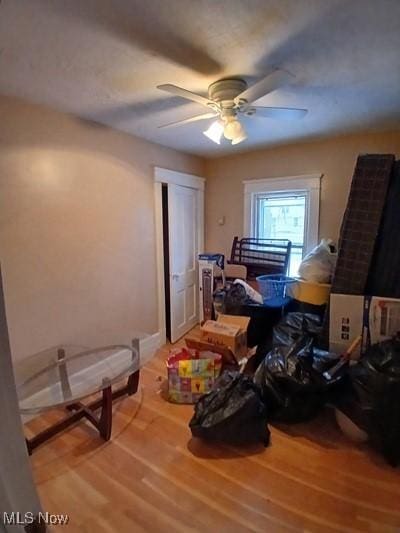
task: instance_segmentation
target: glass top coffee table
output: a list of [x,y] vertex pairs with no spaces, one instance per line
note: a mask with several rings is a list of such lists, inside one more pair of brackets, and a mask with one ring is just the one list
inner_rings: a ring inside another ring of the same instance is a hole
[[[39,445],[83,418],[89,420],[97,429],[104,440],[110,440],[112,427],[112,401],[119,397],[136,393],[138,388],[140,364],[139,339],[134,339],[131,346],[125,345],[113,345],[92,349],[70,346],[62,346],[28,358],[14,366],[21,415],[32,415],[56,408],[65,408],[70,412],[63,419],[34,436],[26,440],[29,454]],[[101,393],[101,397],[86,404],[81,403],[84,399],[97,393]],[[113,389],[113,385],[126,378],[126,384]],[[100,409],[100,415],[95,413]]]

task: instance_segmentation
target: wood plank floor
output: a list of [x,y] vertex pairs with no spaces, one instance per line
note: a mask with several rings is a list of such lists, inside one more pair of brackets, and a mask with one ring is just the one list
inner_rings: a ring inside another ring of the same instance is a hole
[[[161,391],[168,347],[164,347],[141,372],[140,391],[133,397],[125,398],[114,405],[113,436],[110,442],[104,443],[90,426],[82,423],[35,450],[31,459],[34,475],[45,511],[70,515],[69,524],[54,530],[76,532],[184,532],[188,531],[241,532],[310,531],[315,532],[350,531],[400,532],[400,471],[387,466],[382,458],[365,445],[357,447],[342,436],[328,410],[311,423],[271,428],[271,443],[269,447],[238,448],[205,444],[191,438],[188,422],[192,414],[192,407],[169,404],[162,398]],[[28,429],[36,431],[60,415],[54,412],[30,422]]]

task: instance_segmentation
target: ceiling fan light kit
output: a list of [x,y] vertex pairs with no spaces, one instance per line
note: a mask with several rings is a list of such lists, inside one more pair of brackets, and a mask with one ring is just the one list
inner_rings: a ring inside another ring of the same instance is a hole
[[294,76],[282,70],[275,70],[248,88],[245,80],[237,78],[222,79],[211,84],[208,89],[208,98],[171,84],[158,85],[158,88],[171,94],[185,98],[207,107],[209,112],[161,126],[163,128],[179,126],[186,123],[214,118],[218,119],[202,133],[215,143],[220,144],[222,136],[231,141],[232,145],[238,144],[248,138],[243,126],[238,118],[241,114],[250,117],[257,116],[261,118],[284,119],[300,119],[306,115],[307,109],[267,107],[252,106],[252,103],[287,83]]
[[243,127],[241,123],[237,119],[229,120],[218,120],[212,123],[207,130],[202,133],[215,143],[220,144],[222,136],[231,141],[233,145],[237,144],[247,139],[247,136]]
[[239,136],[238,136],[234,139],[233,139],[231,144],[234,145],[238,144],[243,141],[247,139],[247,136],[245,132],[243,132],[243,135]]
[[230,119],[226,120],[226,123],[224,129],[224,134],[225,138],[229,140],[233,140],[239,137],[243,137],[244,130],[242,125],[236,118],[234,119]]
[[224,126],[222,122],[223,121],[217,120],[211,124],[207,130],[203,132],[204,135],[217,144],[220,144],[221,140],[224,130]]

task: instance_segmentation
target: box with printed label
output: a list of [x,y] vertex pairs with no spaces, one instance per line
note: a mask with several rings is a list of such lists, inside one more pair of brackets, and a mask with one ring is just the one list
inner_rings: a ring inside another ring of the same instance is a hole
[[330,350],[339,353],[344,352],[355,338],[362,334],[361,353],[364,353],[369,346],[390,338],[400,332],[400,299],[373,296],[338,294],[331,294],[330,301],[330,331],[329,338]]
[[247,355],[247,329],[251,318],[243,316],[226,315],[220,314],[216,321],[209,320],[205,322],[201,328],[201,341],[218,346],[223,346],[231,350],[235,357],[239,359]]

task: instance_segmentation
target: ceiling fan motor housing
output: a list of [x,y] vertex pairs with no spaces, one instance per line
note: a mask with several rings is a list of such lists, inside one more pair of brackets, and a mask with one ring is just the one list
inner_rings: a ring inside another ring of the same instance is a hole
[[208,91],[210,99],[216,102],[223,108],[235,107],[234,99],[242,92],[247,88],[247,84],[244,80],[238,79],[224,79],[213,83],[209,86]]

